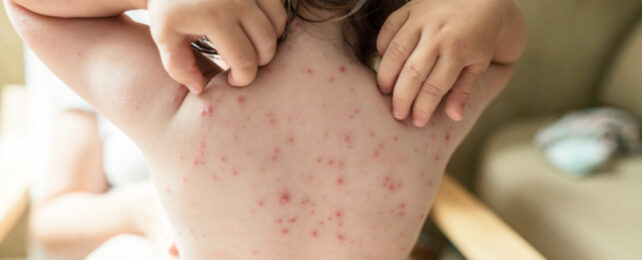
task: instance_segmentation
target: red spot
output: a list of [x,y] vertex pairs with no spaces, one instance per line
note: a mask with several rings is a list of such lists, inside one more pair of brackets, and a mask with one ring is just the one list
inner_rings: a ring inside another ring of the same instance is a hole
[[322,163],[322,158],[320,157],[317,158],[317,163],[320,164]]
[[378,150],[375,150],[373,154],[374,157],[379,157],[379,155],[380,155]]
[[308,75],[312,75],[313,73],[312,69],[308,68],[307,67],[306,72]]
[[179,256],[179,253],[177,248],[175,244],[172,244],[170,248],[169,249],[169,254],[176,257]]
[[258,250],[254,250],[250,253],[253,255],[255,255],[259,254],[259,251]]
[[319,221],[319,225],[324,225],[325,224],[324,221]]
[[332,84],[335,80],[335,78],[334,77],[330,77],[329,80]]
[[439,155],[435,155],[434,160],[436,161],[440,161],[440,156]]
[[269,68],[264,68],[264,71],[268,73],[272,73],[273,71],[273,69],[268,67]]
[[287,234],[289,231],[289,229],[282,229],[281,232],[283,234]]
[[292,137],[288,137],[288,143],[289,143],[293,144],[295,141],[294,137],[290,136]]
[[290,200],[290,194],[287,192],[285,192],[281,194],[279,201],[281,205],[287,204]]
[[170,188],[167,188],[165,189],[166,193],[171,193],[171,192]]
[[405,206],[405,203],[400,203],[398,207],[402,209],[405,208],[406,204]]
[[239,104],[244,104],[246,100],[247,99],[243,96],[239,96],[237,101],[238,101]]
[[278,220],[277,218],[277,223],[280,224],[284,223],[283,222],[283,221],[280,217]]
[[290,218],[288,221],[288,223],[294,223],[298,220],[295,218]]
[[376,134],[372,131],[370,131],[369,135],[370,137],[374,137],[375,135]]
[[210,105],[206,107],[201,110],[201,116],[204,117],[212,114],[213,110],[213,107]]
[[273,113],[266,113],[265,115],[271,125],[276,125],[277,123],[275,116]]
[[337,218],[341,218],[343,216],[342,212],[338,211],[337,212],[336,210],[335,215]]
[[450,133],[446,133],[445,135],[445,139],[446,141],[450,140]]
[[345,239],[344,235],[340,234],[338,234],[337,237],[337,239],[341,241],[345,240]]
[[337,178],[336,182],[338,186],[340,186],[344,184],[344,179],[342,177],[338,177],[340,178]]
[[323,133],[324,140],[325,139],[329,138],[328,137],[328,132],[327,131]]
[[329,166],[335,165],[334,164],[335,161],[333,160],[329,160],[328,163]]
[[226,162],[227,160],[225,156],[221,156],[220,159],[221,162]]
[[265,204],[266,203],[262,200],[258,202],[259,207],[263,207]]
[[182,155],[180,155],[179,158],[180,160],[184,160],[184,156]]
[[389,191],[393,192],[395,191],[402,186],[402,183],[400,181],[398,182],[393,181],[390,177],[385,177],[383,181],[382,186]]
[[311,236],[316,238],[317,236],[318,238],[318,231],[317,230],[313,230],[311,233]]
[[232,175],[233,174],[235,176],[236,176],[240,173],[237,171],[233,171]]
[[340,66],[339,71],[343,73],[347,72],[346,71],[346,68],[344,66]]
[[397,142],[399,140],[397,136],[394,136],[393,139],[393,141]]

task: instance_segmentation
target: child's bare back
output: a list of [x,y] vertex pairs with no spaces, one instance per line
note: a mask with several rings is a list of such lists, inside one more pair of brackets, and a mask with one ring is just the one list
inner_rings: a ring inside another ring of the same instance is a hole
[[[478,114],[469,111],[465,122],[453,123],[443,115],[436,115],[427,128],[419,128],[394,120],[390,113],[390,102],[380,94],[376,86],[375,73],[348,56],[336,42],[305,32],[316,28],[294,28],[287,42],[282,44],[274,62],[262,69],[256,82],[247,88],[239,89],[228,87],[223,74],[212,78],[206,91],[199,96],[187,95],[168,129],[158,136],[148,157],[158,189],[175,230],[177,246],[183,259],[404,259],[411,250],[434,198],[447,160]],[[475,99],[470,110],[481,110],[482,103]]]

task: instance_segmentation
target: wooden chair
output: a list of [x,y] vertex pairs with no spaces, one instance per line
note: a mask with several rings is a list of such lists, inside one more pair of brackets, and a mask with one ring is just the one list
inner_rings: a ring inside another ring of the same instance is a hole
[[[446,236],[460,251],[466,258],[483,260],[488,259],[545,259],[537,251],[499,218],[450,177],[446,175],[443,180],[437,197],[431,212],[431,218]],[[29,203],[26,152],[15,147],[26,144],[26,137],[27,107],[26,88],[18,86],[7,86],[2,91],[2,127],[0,133],[0,204],[0,243],[25,211]]]

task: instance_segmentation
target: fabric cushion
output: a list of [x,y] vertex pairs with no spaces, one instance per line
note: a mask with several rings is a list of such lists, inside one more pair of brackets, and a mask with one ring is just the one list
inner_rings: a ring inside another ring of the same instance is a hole
[[642,18],[638,23],[630,36],[625,42],[613,63],[607,76],[603,86],[599,94],[599,100],[605,104],[620,107],[628,110],[642,117]]
[[640,235],[642,231],[642,162],[642,155],[617,158],[605,170],[584,179],[572,179],[554,169],[532,143],[535,132],[548,121],[540,118],[512,123],[502,128],[493,135],[483,150],[476,189],[482,199],[510,225],[545,256],[551,259],[642,259],[642,247],[640,247]]

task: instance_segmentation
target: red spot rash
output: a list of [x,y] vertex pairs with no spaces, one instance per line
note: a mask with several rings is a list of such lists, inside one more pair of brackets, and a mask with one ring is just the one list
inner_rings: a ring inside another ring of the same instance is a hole
[[319,157],[317,159],[317,163],[320,164],[321,164],[323,160],[321,159],[323,158]]
[[387,190],[391,192],[393,192],[397,190],[402,187],[402,182],[400,181],[396,182],[390,177],[385,177],[382,183],[382,186]]
[[306,72],[308,75],[312,75],[313,74],[313,70],[309,68],[306,68]]
[[374,131],[370,131],[369,134],[370,137],[374,137],[375,135]]
[[444,138],[446,141],[450,140],[450,133],[446,133],[444,137]]
[[274,114],[272,113],[266,113],[265,116],[268,120],[269,123],[274,126],[275,124],[276,126],[277,122]]
[[255,255],[259,254],[259,251],[258,250],[255,250],[251,251],[252,256],[253,255]]
[[225,163],[227,160],[225,156],[221,156],[220,159],[221,162]]
[[345,236],[342,234],[337,234],[337,239],[340,241],[344,241],[345,240]]
[[234,171],[231,173],[235,176],[236,176],[240,173],[238,171]]
[[288,221],[288,223],[295,223],[297,220],[297,218],[290,218]]
[[319,235],[317,230],[313,230],[311,233],[311,236],[315,238],[319,237],[317,236]]
[[330,77],[329,80],[329,82],[334,83],[335,82],[335,78],[334,77]]
[[289,136],[291,137],[288,137],[287,141],[289,142],[287,143],[294,144],[295,142],[295,140],[293,136]]
[[245,103],[246,102],[246,98],[243,96],[239,96],[237,100],[238,104],[242,104],[241,105]]
[[265,204],[266,203],[262,200],[258,202],[258,206],[260,207],[263,207]]
[[440,161],[440,156],[439,155],[435,155],[434,158],[435,161]]
[[204,117],[212,114],[213,112],[213,107],[210,105],[207,106],[201,110],[201,114],[200,112],[201,117]]
[[345,73],[346,72],[346,68],[344,66],[340,66],[339,69],[339,70],[341,73]]
[[393,141],[396,142],[400,139],[396,136],[393,136]]
[[280,195],[279,202],[282,205],[289,203],[290,199],[290,195],[288,191],[284,192]]
[[343,185],[345,180],[344,179],[343,177],[340,177],[336,179],[336,182],[337,186],[341,186]]
[[341,211],[337,211],[336,210],[335,215],[337,218],[342,218],[343,217],[343,213]]
[[289,229],[286,228],[281,230],[281,234],[285,234],[284,235],[289,233]]
[[268,67],[267,67],[263,69],[265,72],[269,74],[273,72],[273,69]]

